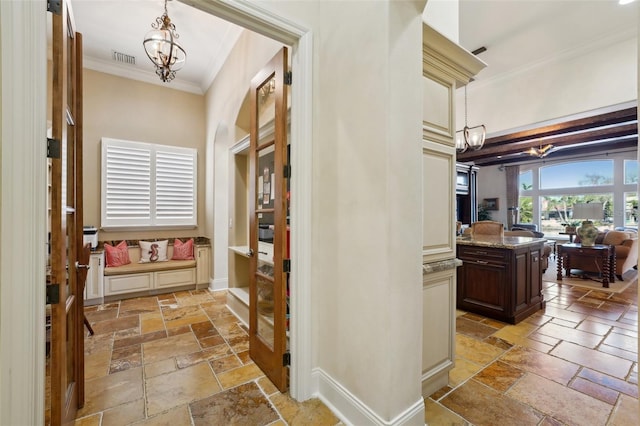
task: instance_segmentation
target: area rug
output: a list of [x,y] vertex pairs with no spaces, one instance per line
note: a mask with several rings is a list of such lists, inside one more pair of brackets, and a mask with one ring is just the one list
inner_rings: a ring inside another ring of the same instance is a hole
[[549,264],[547,269],[543,275],[542,280],[546,282],[552,282],[564,285],[576,286],[608,292],[619,293],[623,291],[632,284],[637,285],[638,271],[634,269],[629,270],[623,274],[623,280],[616,279],[614,283],[609,282],[609,288],[603,288],[601,278],[596,274],[583,273],[582,271],[572,270],[572,274],[577,276],[565,277],[563,272],[563,280],[557,280],[557,274],[556,263],[554,259],[549,258]]

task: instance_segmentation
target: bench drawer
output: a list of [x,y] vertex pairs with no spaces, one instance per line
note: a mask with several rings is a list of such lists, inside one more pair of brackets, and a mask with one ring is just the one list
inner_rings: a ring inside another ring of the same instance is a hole
[[194,267],[189,269],[184,269],[168,271],[162,271],[156,272],[155,288],[171,287],[185,285],[196,284],[196,270]]
[[150,289],[153,287],[153,273],[141,273],[136,274],[126,275],[106,276],[104,277],[105,291],[105,295],[119,294],[124,293],[133,292]]

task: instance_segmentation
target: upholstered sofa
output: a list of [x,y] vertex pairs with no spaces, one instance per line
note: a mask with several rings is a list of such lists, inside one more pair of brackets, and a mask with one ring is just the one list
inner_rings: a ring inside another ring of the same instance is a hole
[[532,231],[535,237],[541,238],[544,237],[544,233],[543,233],[539,231],[538,230],[537,224],[527,223],[516,223],[514,224],[513,224],[511,229],[512,231],[527,230]]
[[[620,231],[615,230],[606,232],[600,232],[595,240],[595,244],[613,245],[615,249],[616,263],[615,275],[621,280],[624,273],[637,266],[638,252],[638,237],[636,232],[632,231]],[[572,269],[578,269],[587,272],[601,273],[602,269],[601,259],[588,259],[572,258],[571,263]],[[580,243],[579,237],[576,237],[575,243]]]

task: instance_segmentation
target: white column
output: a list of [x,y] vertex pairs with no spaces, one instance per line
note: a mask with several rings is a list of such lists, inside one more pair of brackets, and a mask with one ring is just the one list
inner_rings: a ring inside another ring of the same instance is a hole
[[0,67],[2,101],[0,125],[1,130],[0,153],[0,424],[13,425],[36,425],[44,422],[45,306],[46,223],[46,1],[0,1]]

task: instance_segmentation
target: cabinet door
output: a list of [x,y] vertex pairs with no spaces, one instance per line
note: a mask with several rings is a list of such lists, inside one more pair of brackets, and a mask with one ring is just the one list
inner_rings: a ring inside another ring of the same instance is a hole
[[102,254],[95,253],[91,254],[89,263],[90,267],[88,272],[87,277],[84,295],[84,300],[101,299],[103,296],[103,276],[104,266],[102,256]]
[[514,299],[513,303],[514,309],[514,313],[517,313],[528,308],[530,299],[530,284],[531,280],[530,273],[530,266],[531,257],[529,251],[525,252],[519,252],[514,255],[514,267],[515,281],[513,284]]
[[504,315],[507,302],[506,297],[507,293],[506,289],[507,283],[507,264],[492,263],[481,260],[464,260],[464,264],[458,271],[459,275],[458,280],[458,307],[462,309],[469,308],[473,309],[473,312],[480,312],[487,313],[487,316]]
[[197,270],[196,277],[196,284],[209,284],[210,274],[210,254],[209,256],[210,251],[208,247],[197,247],[196,250]]
[[541,258],[542,254],[542,249],[531,250],[530,259],[530,263],[531,267],[529,289],[529,305],[540,303],[542,300],[542,262]]

